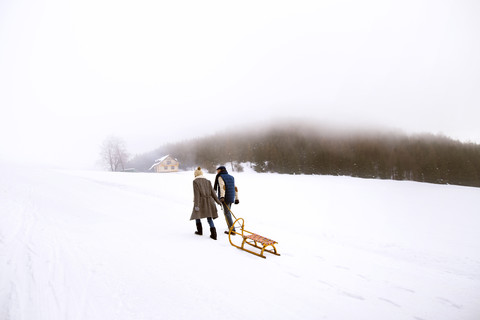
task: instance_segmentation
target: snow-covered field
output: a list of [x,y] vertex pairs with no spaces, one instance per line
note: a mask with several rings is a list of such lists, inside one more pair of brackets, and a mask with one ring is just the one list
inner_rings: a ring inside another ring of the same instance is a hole
[[[222,211],[215,221],[219,234],[218,241],[194,235],[195,223],[189,220],[193,200],[192,172],[164,174],[91,172],[39,169],[2,165],[0,172],[0,320],[111,319],[343,319],[479,320],[480,314],[480,189],[464,187],[326,176],[299,176],[274,174],[234,173],[240,194],[240,204],[231,208],[236,216],[245,218],[246,229],[278,241],[279,256],[269,255],[263,259],[232,247],[229,243]],[[212,182],[215,175],[206,175]]]

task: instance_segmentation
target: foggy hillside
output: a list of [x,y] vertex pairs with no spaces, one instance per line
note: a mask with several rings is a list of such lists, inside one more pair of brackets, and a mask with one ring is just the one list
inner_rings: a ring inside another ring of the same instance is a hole
[[451,184],[480,187],[480,145],[473,143],[463,143],[441,135],[424,134],[410,135],[392,131],[338,130],[302,123],[284,124],[219,133],[201,138],[163,145],[152,151],[137,155],[127,164],[137,171],[148,171],[155,159],[169,153],[180,161],[180,169],[188,169],[198,165],[212,172],[218,164],[228,164],[235,171],[243,171],[241,163],[251,163],[253,169],[258,172],[272,172],[292,174],[310,174],[351,176],[355,177],[418,181],[443,184]]

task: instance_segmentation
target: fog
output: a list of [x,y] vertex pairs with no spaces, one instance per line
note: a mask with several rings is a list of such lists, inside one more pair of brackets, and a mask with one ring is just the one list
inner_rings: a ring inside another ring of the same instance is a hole
[[480,2],[444,0],[436,1],[245,1],[238,3],[219,1],[198,1],[22,0],[2,0],[0,4],[0,159],[18,162],[34,162],[58,166],[90,168],[96,166],[102,141],[109,135],[121,136],[132,154],[149,151],[165,143],[204,136],[224,130],[246,128],[253,123],[260,125],[281,119],[306,119],[341,127],[390,128],[408,133],[440,133],[458,140],[480,143],[480,58]]

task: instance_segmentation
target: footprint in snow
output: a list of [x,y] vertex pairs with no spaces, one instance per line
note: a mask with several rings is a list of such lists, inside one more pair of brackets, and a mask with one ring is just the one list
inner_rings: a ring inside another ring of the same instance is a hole
[[463,307],[460,305],[458,305],[445,298],[439,297],[437,297],[437,301],[438,300],[444,304],[448,305],[457,309],[461,309]]
[[370,279],[365,276],[361,274],[357,274],[358,277],[363,279],[367,281],[370,281]]
[[398,304],[388,299],[379,297],[378,299],[388,303],[395,306],[400,308],[401,306]]
[[317,281],[322,284],[330,287],[335,287],[333,285],[327,282],[320,280]]
[[398,290],[407,292],[413,294],[415,293],[415,291],[411,289],[399,286],[394,286],[394,288]]
[[354,299],[361,300],[365,300],[365,298],[359,295],[358,295],[344,291],[341,291],[341,294]]
[[340,266],[338,265],[335,267],[339,269],[348,270],[349,272],[350,268],[344,266]]

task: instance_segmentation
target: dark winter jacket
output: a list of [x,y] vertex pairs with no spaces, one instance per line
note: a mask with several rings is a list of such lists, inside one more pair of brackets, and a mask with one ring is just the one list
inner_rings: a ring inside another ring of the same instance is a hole
[[[211,182],[202,175],[195,178],[193,182],[194,198],[194,205],[191,216],[190,220],[199,219],[203,218],[210,217],[214,219],[218,217],[217,209],[215,203],[221,204],[216,195],[212,187]],[[198,208],[198,210],[195,209]]]
[[215,186],[217,193],[217,197],[221,197],[223,194],[220,189],[220,184],[217,180],[221,177],[223,180],[225,184],[225,191],[224,196],[226,204],[227,203],[232,203],[234,202],[236,198],[236,194],[234,177],[228,174],[228,172],[224,169],[218,174],[217,174],[215,182]]

